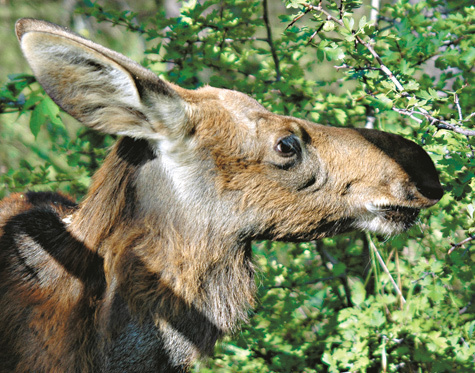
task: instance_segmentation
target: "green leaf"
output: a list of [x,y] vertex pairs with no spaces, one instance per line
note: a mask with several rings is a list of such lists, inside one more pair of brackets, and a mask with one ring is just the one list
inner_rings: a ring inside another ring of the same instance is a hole
[[333,275],[335,276],[339,276],[345,273],[346,271],[346,265],[343,263],[339,262],[333,266]]
[[415,97],[411,96],[413,97],[409,97],[407,104],[408,107],[415,106],[417,103],[418,105],[419,100]]
[[360,30],[364,28],[366,26],[367,20],[365,15],[364,15],[360,18],[359,22],[359,26],[358,27]]
[[359,281],[355,281],[352,286],[352,290],[351,297],[352,303],[357,307],[358,307],[365,301],[366,297],[366,290],[363,283]]
[[58,106],[54,103],[50,97],[46,96],[40,100],[36,106],[33,111],[30,118],[30,129],[32,133],[36,138],[42,126],[49,122],[62,125],[62,121],[58,118],[59,110]]
[[302,1],[300,0],[286,0],[286,7],[289,8],[300,8],[301,6]]
[[347,31],[351,32],[353,29],[354,24],[355,22],[353,18],[344,17],[343,20],[344,25]]
[[386,319],[383,312],[378,310],[376,310],[371,313],[370,321],[370,325],[375,327],[379,327],[383,325],[386,321]]
[[412,80],[410,81],[404,85],[404,88],[408,91],[416,91],[420,88],[420,84],[414,80]]
[[340,125],[344,125],[346,122],[347,118],[347,114],[344,110],[340,109],[334,109],[333,112],[335,113],[335,117],[337,121]]
[[46,122],[47,117],[45,115],[43,111],[43,107],[41,103],[36,106],[31,115],[30,120],[29,126],[32,133],[35,137],[36,138],[40,130],[40,129]]

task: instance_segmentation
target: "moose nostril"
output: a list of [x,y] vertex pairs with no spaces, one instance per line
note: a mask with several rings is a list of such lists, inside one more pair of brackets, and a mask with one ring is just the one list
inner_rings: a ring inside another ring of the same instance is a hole
[[427,198],[433,200],[439,200],[443,197],[444,192],[441,185],[438,183],[420,183],[422,184],[417,184],[416,186],[419,192]]

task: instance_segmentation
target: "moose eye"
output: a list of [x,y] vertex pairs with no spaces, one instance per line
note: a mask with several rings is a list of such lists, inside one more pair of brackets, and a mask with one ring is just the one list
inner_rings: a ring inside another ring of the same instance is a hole
[[300,154],[301,152],[300,144],[298,139],[296,136],[292,135],[292,136],[283,137],[278,140],[274,148],[274,149],[280,156],[285,157],[291,157],[297,154]]

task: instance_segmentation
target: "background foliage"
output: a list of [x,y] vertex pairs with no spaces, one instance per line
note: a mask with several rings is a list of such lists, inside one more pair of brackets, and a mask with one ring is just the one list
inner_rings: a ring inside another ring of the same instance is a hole
[[310,243],[296,244],[260,242],[253,246],[260,267],[258,305],[252,312],[250,323],[218,345],[213,359],[197,363],[194,371],[207,372],[434,372],[475,371],[475,287],[472,242],[475,238],[473,204],[475,93],[475,7],[471,0],[459,1],[426,0],[372,1],[326,1],[304,3],[300,1],[232,0],[189,1],[178,4],[171,1],[97,1],[27,2],[0,2],[0,16],[7,20],[2,55],[0,99],[0,197],[23,189],[60,189],[80,199],[113,139],[87,130],[60,111],[42,91],[20,56],[12,34],[13,20],[21,16],[38,17],[70,26],[78,32],[142,62],[165,79],[191,89],[207,84],[244,91],[276,113],[292,115],[332,126],[371,127],[401,134],[422,145],[436,163],[446,194],[440,203],[422,214],[418,225],[408,232],[393,238],[356,233]]

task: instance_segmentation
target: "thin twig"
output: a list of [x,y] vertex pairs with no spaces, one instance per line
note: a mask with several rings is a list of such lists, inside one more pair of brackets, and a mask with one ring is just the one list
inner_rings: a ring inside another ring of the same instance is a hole
[[408,116],[420,124],[422,124],[424,120],[420,118],[416,117],[417,114],[429,121],[431,125],[436,127],[439,129],[449,130],[466,136],[475,136],[475,130],[473,130],[462,128],[457,125],[438,118],[433,117],[429,113],[425,111],[421,111],[405,109],[400,109],[393,106],[392,110],[404,115]]
[[454,97],[454,101],[457,108],[458,113],[460,122],[461,121],[463,121],[463,117],[462,112],[460,105],[459,99],[457,94],[455,92]]
[[[227,38],[224,39],[224,42],[229,43],[245,43],[251,41],[258,41],[267,42],[267,38],[252,37],[248,37],[248,38],[237,39]],[[205,42],[207,41],[202,41]]]
[[425,279],[427,276],[432,275],[430,276],[435,277],[435,273],[430,271],[426,271],[426,273],[425,271],[421,277],[417,279],[412,281],[413,284],[417,284],[416,283],[421,281]]
[[378,250],[371,239],[368,234],[368,241],[370,244],[370,246],[378,260],[379,263],[383,270],[388,276],[395,290],[399,296],[402,303],[403,304],[407,303],[399,287],[396,282],[393,278],[390,272],[380,254]]
[[299,20],[312,10],[308,9],[306,9],[303,13],[295,17],[287,26],[285,30],[286,30],[292,26]]
[[341,64],[343,65],[337,66],[335,64],[334,68],[338,70],[337,71],[341,69],[350,69],[356,71],[363,71],[367,70],[374,71],[381,71],[381,68],[369,66],[365,67],[357,67],[351,66],[345,63]]
[[[340,0],[339,9],[339,16],[340,20],[343,19],[344,9],[344,4],[343,0]],[[321,7],[321,3],[320,1],[320,5]]]
[[268,14],[268,0],[263,0],[263,17],[266,28],[267,34],[267,40],[266,40],[270,47],[272,56],[274,62],[276,73],[276,81],[280,81],[281,79],[280,64],[275,47],[273,42],[271,28],[269,19]]
[[469,300],[468,304],[459,310],[459,315],[461,315],[465,313],[466,311],[467,313],[467,311],[472,304],[471,300],[470,302]]
[[469,121],[475,116],[475,112],[474,112],[472,113],[468,116],[468,117],[464,119],[464,122],[468,122]]
[[[399,289],[402,288],[401,274],[399,262],[399,257],[398,252],[399,251],[395,250],[395,257],[397,276],[397,281]],[[401,296],[400,301],[400,309],[402,310],[404,306],[404,304],[402,300],[403,299]]]
[[456,249],[474,240],[475,240],[475,234],[472,234],[467,238],[457,243],[453,244],[451,244],[451,247],[448,252],[449,255]]

